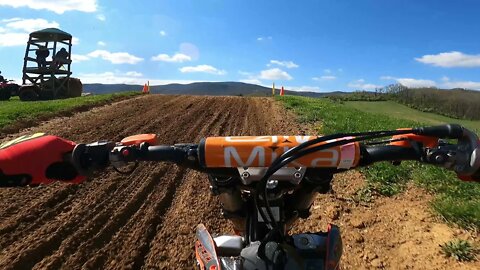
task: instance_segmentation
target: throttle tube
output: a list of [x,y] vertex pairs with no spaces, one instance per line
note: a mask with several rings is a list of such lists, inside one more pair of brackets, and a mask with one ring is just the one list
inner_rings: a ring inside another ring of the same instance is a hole
[[419,154],[413,148],[409,148],[389,145],[384,146],[364,147],[362,153],[362,157],[360,161],[360,166],[364,166],[369,165],[376,162],[385,161],[390,161],[413,160],[419,160],[420,158]]
[[414,134],[435,137],[442,138],[455,139],[459,139],[463,137],[464,135],[464,129],[461,125],[455,124],[446,124],[448,125],[443,125],[427,127],[423,127],[415,128],[412,130]]
[[161,146],[149,146],[147,151],[141,150],[137,154],[137,159],[147,161],[166,161],[175,163],[179,164],[184,162],[186,157],[186,153],[184,149],[173,146],[159,145]]

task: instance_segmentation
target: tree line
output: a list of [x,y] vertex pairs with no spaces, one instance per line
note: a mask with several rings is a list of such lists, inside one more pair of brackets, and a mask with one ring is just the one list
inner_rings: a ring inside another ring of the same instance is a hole
[[408,106],[422,111],[435,113],[459,119],[480,120],[480,91],[461,89],[453,89],[423,88],[408,88],[398,84],[385,87],[384,92],[388,97]]
[[435,113],[450,117],[459,119],[480,120],[480,91],[461,89],[451,89],[425,88],[409,88],[399,84],[393,84],[382,88],[378,88],[373,92],[359,91],[349,94],[329,96],[327,97],[335,101],[377,101],[392,100],[421,111]]

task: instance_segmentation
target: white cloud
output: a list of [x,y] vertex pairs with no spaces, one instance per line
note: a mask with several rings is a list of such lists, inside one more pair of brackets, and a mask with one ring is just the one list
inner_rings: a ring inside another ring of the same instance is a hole
[[272,37],[270,36],[266,37],[260,36],[262,37],[258,37],[257,40],[258,41],[272,40]]
[[381,76],[380,79],[385,80],[393,80],[407,87],[415,88],[424,87],[434,87],[436,86],[436,82],[432,80],[423,79],[405,78],[400,78],[389,76]]
[[291,61],[284,61],[274,60],[270,60],[270,62],[267,66],[275,65],[282,66],[288,68],[297,68],[300,66]]
[[132,64],[136,64],[142,61],[144,59],[130,54],[126,52],[117,52],[113,53],[105,50],[96,50],[88,54],[89,57],[94,58],[101,58],[114,64],[125,64],[123,63]]
[[475,90],[480,90],[480,82],[470,81],[451,81],[449,77],[445,76],[440,78],[440,82],[436,82],[432,80],[419,79],[407,78],[398,78],[390,76],[382,76],[381,79],[384,80],[394,80],[403,85],[409,87],[413,88],[426,87],[437,87],[450,89],[453,88],[461,88]]
[[218,75],[222,75],[226,74],[226,71],[224,70],[220,70],[212,66],[208,65],[199,65],[195,66],[188,66],[180,68],[180,72],[185,73],[208,73]]
[[382,86],[369,83],[365,83],[365,81],[364,79],[360,79],[353,82],[350,82],[347,86],[351,88],[354,88],[360,90],[373,90],[377,88],[381,88]]
[[6,23],[19,20],[22,20],[22,18],[18,17],[13,17],[15,18],[3,19],[1,21],[2,23]]
[[162,30],[158,33],[162,36],[166,36],[168,34],[163,30]]
[[99,41],[98,40],[97,45],[102,46],[106,46],[107,44],[103,41]]
[[329,74],[331,73],[331,70],[329,69],[324,69],[324,73]]
[[130,72],[126,72],[125,75],[133,77],[142,77],[143,75],[144,74],[134,71],[128,71]]
[[292,91],[303,92],[321,92],[321,89],[319,87],[315,86],[287,86],[284,88]]
[[33,9],[39,10],[44,9],[54,12],[58,14],[62,14],[67,11],[73,11],[73,10],[85,12],[95,12],[97,8],[97,0],[64,0],[60,1],[48,0],[0,0],[0,6],[8,6],[16,8],[23,7],[27,7]]
[[266,80],[270,81],[275,80],[289,80],[293,79],[288,73],[278,68],[274,68],[272,69],[262,70],[259,74],[251,73],[253,72],[238,71],[239,74],[243,76],[248,77],[246,78],[240,79],[241,82],[257,84],[260,85],[265,86],[264,82],[261,80]]
[[[125,73],[121,73],[117,71],[113,72],[109,72],[97,73],[80,73],[78,76],[84,84],[92,83],[115,84],[129,84],[142,85],[149,81],[151,85],[161,85],[173,83],[177,83],[184,84],[196,82],[197,81],[185,80],[168,80],[162,79],[148,78],[141,76],[134,76],[139,74],[135,72],[133,73],[129,72]],[[142,89],[138,89],[139,91]]]
[[106,16],[103,14],[99,14],[95,17],[99,20],[102,21],[106,21]]
[[45,28],[59,28],[59,24],[56,21],[50,22],[44,19],[28,19],[14,18],[8,20],[5,26],[13,30],[21,30],[29,33],[38,30]]
[[243,79],[245,80],[241,80],[239,81],[245,83],[254,84],[261,85],[263,83],[260,80],[256,79]]
[[72,44],[74,45],[78,45],[80,43],[80,39],[76,37],[72,37]]
[[177,53],[171,56],[170,56],[166,54],[158,54],[158,55],[151,58],[152,61],[158,61],[176,63],[180,63],[190,61],[193,59],[189,56],[181,53]]
[[471,55],[465,54],[461,52],[455,51],[450,52],[446,52],[433,55],[425,55],[419,58],[415,58],[416,61],[435,66],[442,67],[480,67],[480,55]]
[[475,90],[480,90],[480,82],[468,81],[452,81],[446,80],[442,85],[443,88],[450,88],[448,89],[455,88],[461,88]]
[[0,46],[25,46],[27,42],[29,37],[29,33],[38,30],[45,28],[59,28],[59,24],[54,21],[51,22],[44,19],[25,19],[16,17],[16,18],[4,19],[0,21],[5,25],[0,26]]
[[254,73],[242,71],[238,71],[239,74],[243,76],[247,76],[251,77],[253,74]]
[[435,81],[422,79],[404,78],[397,78],[396,81],[401,84],[407,87],[415,88],[422,87],[435,87],[436,85]]
[[0,46],[26,46],[27,40],[28,42],[29,35],[28,33],[0,33]]
[[90,60],[90,57],[86,56],[87,55],[72,54],[71,57],[73,62],[80,62]]
[[331,75],[325,75],[323,76],[317,77],[313,77],[312,80],[319,81],[323,81],[334,80],[338,77]]
[[262,70],[259,76],[259,79],[272,80],[292,80],[293,78],[286,72],[278,68],[272,68],[274,69]]

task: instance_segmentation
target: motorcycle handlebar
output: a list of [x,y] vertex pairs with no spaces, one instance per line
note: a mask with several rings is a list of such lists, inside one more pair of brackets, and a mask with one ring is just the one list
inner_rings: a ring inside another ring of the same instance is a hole
[[110,154],[110,160],[127,162],[136,161],[148,161],[167,162],[171,162],[179,164],[184,162],[187,154],[185,149],[174,146],[167,145],[151,146],[145,146],[137,148],[138,147],[127,147],[115,148]]
[[[446,125],[444,126],[430,127],[411,129],[413,133],[428,136],[438,135],[437,137],[458,138],[458,145],[450,145],[444,144],[436,147],[417,145],[413,142],[409,147],[393,145],[383,145],[371,146],[359,144],[360,152],[356,166],[366,166],[376,162],[391,161],[414,160],[445,167],[456,172],[460,175],[474,175],[479,173],[480,163],[480,145],[477,135],[458,125]],[[81,173],[85,174],[91,170],[103,168],[109,164],[113,165],[136,161],[146,161],[169,162],[175,163],[181,166],[203,171],[208,168],[205,163],[206,146],[202,144],[155,145],[151,146],[147,143],[132,145],[115,144],[111,142],[98,142],[89,145],[81,144],[77,145],[72,154],[74,164]]]

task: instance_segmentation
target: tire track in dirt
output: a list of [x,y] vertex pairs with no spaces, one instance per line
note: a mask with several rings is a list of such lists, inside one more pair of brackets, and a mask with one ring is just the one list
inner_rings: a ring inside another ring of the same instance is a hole
[[[9,253],[8,250],[7,253]],[[97,136],[98,136],[98,135],[97,134]],[[43,208],[43,210],[44,210],[44,209]],[[30,233],[31,233],[31,232],[30,231]],[[27,251],[27,253],[28,253],[28,252]]]
[[[194,123],[190,124],[192,128],[192,133],[197,133],[198,131],[203,125],[202,123],[208,123],[204,120],[207,119],[209,115],[210,117],[210,112],[207,111],[203,114],[198,111],[205,107],[205,102],[208,102],[208,100],[203,100],[205,101],[198,102],[196,106],[198,106],[199,110],[195,110],[191,109],[191,112],[187,115],[187,119],[189,119],[192,117],[189,115],[197,115],[198,118]],[[99,261],[103,261],[105,256],[97,256],[99,257],[94,257],[90,259],[86,264],[91,265],[98,266],[99,262]],[[170,179],[163,179],[162,184],[172,185],[173,184],[177,184],[175,180],[173,183],[169,183]],[[183,142],[183,139],[179,139],[185,136],[178,136],[180,137],[176,140],[182,140]],[[161,205],[165,205],[166,203],[161,201]],[[212,119],[208,121],[213,121],[216,119]],[[173,178],[176,179],[180,177],[178,177]],[[160,189],[158,192],[162,192]],[[112,243],[113,246],[116,243]],[[103,253],[102,251],[99,253]]]
[[[112,230],[112,226],[115,228],[121,228],[123,224],[118,226],[113,224],[106,224],[102,230],[103,231],[98,232],[100,239],[104,240],[99,242],[109,242],[105,240],[110,240],[110,239],[117,230]],[[67,266],[72,265],[79,265],[83,264],[83,262],[91,257],[81,253],[82,252],[76,252],[72,259],[67,261],[66,264]],[[104,245],[99,245],[96,237],[88,240],[88,243],[84,243],[81,249],[87,250],[89,254],[92,253],[96,250],[101,248]],[[131,210],[131,207],[128,207],[123,210],[117,210],[122,213],[128,210],[130,214],[136,211]],[[202,108],[200,108],[190,113],[192,114],[198,114]],[[155,124],[154,122],[161,119],[157,118],[157,120],[152,121],[153,123],[150,123],[150,127]],[[132,183],[139,182],[138,179],[133,179]],[[141,169],[135,173],[137,174],[143,171]],[[201,107],[204,104],[200,102],[198,103]],[[141,124],[142,127],[148,126]],[[168,121],[168,123],[172,123],[172,121]],[[162,184],[166,183],[162,180]],[[109,239],[101,239],[105,237]],[[136,204],[137,208],[140,206]],[[188,114],[187,117],[191,117]],[[164,174],[163,172],[160,176]]]
[[[206,176],[193,172],[187,172],[172,165],[146,163],[139,166],[135,174],[129,177],[123,177],[111,172],[100,173],[89,182],[76,186],[57,184],[37,188],[0,190],[0,198],[11,203],[9,207],[0,210],[0,233],[1,237],[0,267],[5,269],[22,268],[42,268],[47,269],[84,267],[89,269],[128,267],[135,268],[148,267],[147,260],[155,260],[154,251],[170,242],[158,236],[165,231],[172,231],[172,220],[169,213],[175,213],[175,209],[197,197],[206,199],[209,203],[192,208],[191,224],[196,225],[202,215],[208,218],[214,231],[228,229],[229,225],[218,216],[219,210],[216,199],[209,194]],[[229,134],[241,136],[247,123],[258,121],[252,135],[268,125],[261,115],[254,99],[234,97],[197,97],[153,95],[120,102],[67,118],[54,119],[31,129],[9,136],[3,140],[34,132],[44,131],[76,141],[87,142],[102,139],[118,140],[125,136],[140,133],[158,133],[163,143],[198,142],[204,136]],[[184,237],[185,244],[180,248],[191,258],[193,235]],[[263,99],[268,104],[273,104],[271,100]]]
[[[25,216],[32,218],[35,218],[35,214],[34,212],[32,216],[32,213],[28,213],[30,214]],[[54,195],[52,198],[54,199],[52,200],[57,200],[59,199],[55,199],[58,197]],[[71,186],[67,186],[67,189],[71,189]],[[44,209],[39,207],[38,209],[42,210],[46,210]],[[52,199],[47,200],[47,203],[49,203],[49,201]],[[59,191],[62,192],[62,191],[63,190]],[[83,207],[79,208],[82,209],[82,208]],[[126,183],[128,183],[127,181]],[[97,190],[96,188],[95,190]],[[59,198],[61,198],[60,196]],[[23,223],[25,223],[24,221]],[[28,224],[27,222],[26,224]],[[28,230],[27,232],[29,232]]]
[[[178,189],[172,206],[165,215],[165,221],[152,243],[152,247],[146,259],[145,269],[185,269],[194,267],[193,243],[195,228],[198,223],[204,223],[212,233],[234,233],[229,223],[221,217],[218,199],[210,194],[207,177],[199,172],[188,172],[187,179]],[[273,108],[274,104],[269,99],[261,99],[262,103],[257,103],[255,99],[241,99],[235,102],[236,109],[226,116],[226,121],[209,128],[210,136],[233,135],[259,135],[269,133],[285,133],[288,128],[288,124],[274,122],[269,119],[269,114],[261,114],[261,106],[270,107],[270,114],[277,113]]]

